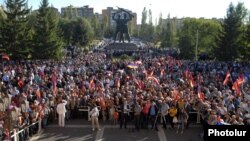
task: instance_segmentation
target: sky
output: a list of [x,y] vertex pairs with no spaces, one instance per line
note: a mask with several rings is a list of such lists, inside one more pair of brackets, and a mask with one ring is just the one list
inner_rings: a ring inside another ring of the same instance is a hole
[[[94,8],[94,12],[101,13],[101,10],[107,7],[114,7],[118,6],[132,11],[137,13],[137,23],[141,23],[141,17],[144,6],[145,7],[152,10],[153,16],[153,21],[155,21],[159,16],[162,12],[163,18],[167,18],[168,14],[170,14],[170,17],[175,17],[179,18],[188,17],[194,17],[198,18],[202,17],[207,18],[224,18],[226,14],[226,11],[231,1],[235,5],[239,2],[243,2],[246,8],[250,11],[250,0],[49,0],[49,3],[55,7],[60,11],[61,7],[65,7],[71,5],[78,7],[81,7],[87,5]],[[38,8],[41,0],[28,0],[29,6],[32,6],[32,11]],[[0,6],[4,3],[5,0],[0,0]]]

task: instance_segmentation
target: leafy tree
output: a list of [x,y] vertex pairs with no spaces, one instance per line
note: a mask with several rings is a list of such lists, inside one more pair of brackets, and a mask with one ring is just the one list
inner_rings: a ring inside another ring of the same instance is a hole
[[24,58],[28,56],[28,52],[27,47],[22,45],[23,41],[24,43],[26,38],[25,28],[27,20],[26,19],[28,12],[29,14],[30,9],[26,9],[26,0],[7,0],[6,3],[6,10],[3,11],[6,15],[6,20],[4,20],[1,27],[0,26],[1,39],[0,39],[4,48],[3,47],[3,51],[11,56],[11,58],[16,59]]
[[179,41],[180,57],[183,59],[193,59],[193,58],[195,54],[194,49],[195,49],[195,45],[194,41],[195,39],[193,35],[192,37],[193,32],[192,34],[191,25],[189,24],[189,20],[184,20],[183,25],[180,31],[179,36]]
[[223,60],[228,61],[243,58],[242,53],[245,52],[245,49],[243,41],[244,32],[243,31],[243,22],[246,16],[246,8],[245,8],[243,3],[238,3],[236,7],[231,3],[228,8],[226,18],[225,18],[223,23],[222,24],[222,29],[219,34],[216,42],[216,46],[214,47],[214,51],[215,55],[219,60]]
[[66,45],[68,45],[72,44],[72,39],[75,21],[67,19],[68,18],[64,19],[66,18],[61,18],[59,22],[59,25],[63,35],[63,40]]
[[164,31],[163,37],[162,44],[161,42],[161,47],[164,47],[171,48],[175,46],[175,40],[174,42],[176,34],[173,21],[170,17],[170,15],[168,15],[168,19],[166,25],[167,26],[163,28],[163,33]]
[[[152,21],[152,13],[151,9],[149,9],[149,13],[145,7],[144,8],[142,12],[142,22],[140,32],[140,38],[148,41],[153,41],[154,29],[154,27]],[[145,22],[148,20],[146,19],[150,19],[147,21],[150,23]]]
[[102,34],[101,35],[101,30],[99,20],[97,15],[94,15],[91,20],[91,25],[94,31],[94,33],[96,37],[96,38],[100,38]]
[[85,47],[92,41],[94,36],[94,32],[93,28],[92,28],[90,23],[87,19],[83,18],[78,18],[75,24],[74,30],[73,32],[73,36],[72,38],[73,44],[79,45],[83,47]]
[[35,42],[36,46],[34,48],[32,57],[38,59],[45,59],[49,58],[54,59],[60,59],[62,56],[62,49],[63,43],[61,38],[59,26],[58,27],[59,18],[56,13],[56,12],[51,9],[51,8],[47,6],[49,5],[48,0],[42,0],[41,4],[38,11],[36,24],[35,25],[35,32],[36,30],[35,38]]
[[249,13],[249,19],[246,26],[246,32],[244,40],[245,40],[245,44],[246,50],[244,54],[244,60],[245,60],[249,61],[250,59],[249,60],[250,52],[250,11]]
[[162,13],[160,13],[158,23],[155,29],[155,33],[154,38],[155,43],[159,42],[160,41],[161,41],[164,31],[163,33],[163,24]]

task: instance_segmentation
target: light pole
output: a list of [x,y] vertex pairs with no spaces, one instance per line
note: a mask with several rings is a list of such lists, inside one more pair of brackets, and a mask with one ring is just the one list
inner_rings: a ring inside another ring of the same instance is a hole
[[196,42],[195,55],[195,61],[198,61],[198,55],[197,57],[198,49],[198,35],[199,37],[198,33],[199,35],[199,30],[197,30],[196,37]]

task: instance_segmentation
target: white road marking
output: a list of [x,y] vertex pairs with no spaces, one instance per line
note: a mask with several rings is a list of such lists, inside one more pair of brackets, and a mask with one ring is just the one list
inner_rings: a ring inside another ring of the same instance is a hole
[[100,129],[102,130],[97,131],[97,133],[95,141],[103,141],[103,137],[105,126],[105,125]]
[[158,127],[159,131],[157,133],[160,140],[161,141],[167,141],[167,140],[164,130],[160,127]]

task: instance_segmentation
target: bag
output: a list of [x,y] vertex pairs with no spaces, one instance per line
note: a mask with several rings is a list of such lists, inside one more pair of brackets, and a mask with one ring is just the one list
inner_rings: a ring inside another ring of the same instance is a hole
[[173,118],[173,123],[178,123],[178,120],[176,116]]

